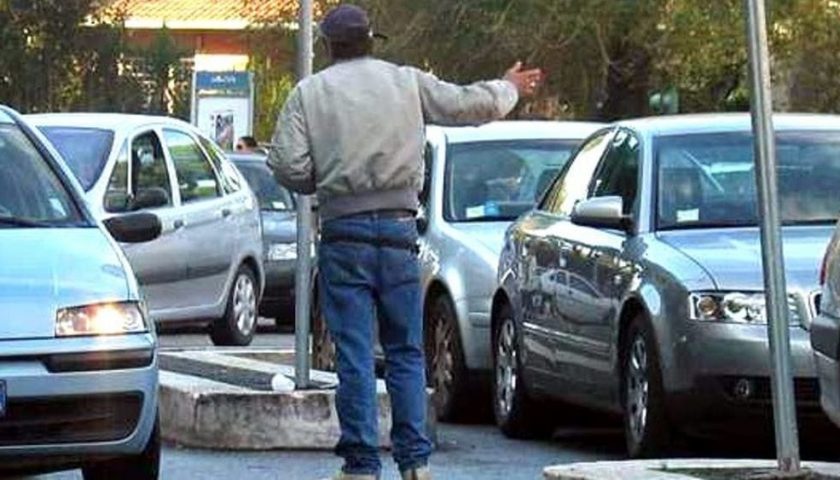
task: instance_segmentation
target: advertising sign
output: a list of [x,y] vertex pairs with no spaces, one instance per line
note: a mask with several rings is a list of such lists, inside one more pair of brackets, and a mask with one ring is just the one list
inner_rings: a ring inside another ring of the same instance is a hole
[[193,100],[191,118],[193,124],[226,151],[232,151],[237,138],[251,134],[253,127],[254,103],[253,74],[249,72],[195,72],[193,84]]

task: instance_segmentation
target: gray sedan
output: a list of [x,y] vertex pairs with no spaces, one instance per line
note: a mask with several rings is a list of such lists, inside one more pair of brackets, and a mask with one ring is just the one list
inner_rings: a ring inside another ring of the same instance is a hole
[[[622,122],[590,136],[536,208],[508,230],[499,268],[499,289],[494,297],[492,317],[496,416],[501,429],[509,435],[529,435],[548,423],[531,404],[534,397],[542,395],[622,414],[630,456],[658,456],[668,445],[672,427],[691,427],[692,433],[713,433],[736,420],[763,418],[770,414],[770,369],[754,179],[752,138],[749,115],[734,114],[659,117]],[[800,411],[825,421],[818,407],[818,389],[808,331],[814,318],[818,267],[840,204],[835,188],[840,182],[840,117],[777,115],[776,123],[786,271],[788,279],[793,371]]]
[[263,264],[265,269],[266,285],[260,308],[261,315],[274,319],[279,326],[292,324],[294,305],[294,287],[297,252],[297,232],[295,203],[293,195],[275,180],[263,154],[236,154],[228,155],[248,183],[258,200],[262,217],[264,254]]

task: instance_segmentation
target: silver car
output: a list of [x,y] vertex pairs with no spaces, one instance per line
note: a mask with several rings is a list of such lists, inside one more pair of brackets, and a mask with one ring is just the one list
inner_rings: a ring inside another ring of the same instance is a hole
[[822,290],[818,300],[819,314],[811,327],[811,341],[814,351],[816,368],[819,376],[822,407],[835,424],[840,425],[840,225],[839,223],[826,251],[820,275]]
[[[476,408],[474,386],[489,378],[491,364],[490,345],[490,314],[491,298],[495,288],[496,268],[505,230],[517,216],[529,210],[565,163],[581,140],[599,128],[600,124],[571,122],[508,122],[491,123],[480,127],[453,128],[429,127],[426,133],[425,167],[426,177],[418,222],[422,276],[428,379],[434,390],[434,406],[441,419],[455,419]],[[325,342],[315,341],[316,353],[324,351]],[[316,333],[326,334],[321,323],[316,322]]]
[[157,240],[145,244],[124,246],[125,252],[136,273],[153,318],[161,324],[209,319],[212,341],[218,345],[248,345],[256,330],[257,310],[264,283],[262,243],[259,205],[245,181],[217,146],[188,124],[171,118],[107,114],[46,114],[26,117],[56,146],[85,190],[87,203],[96,217],[102,219],[127,212],[146,211],[155,213],[162,220],[163,232]]
[[[771,415],[769,355],[757,215],[750,116],[744,114],[670,116],[621,122],[591,136],[556,180],[537,208],[517,221],[508,232],[499,263],[499,289],[493,301],[494,400],[497,422],[508,436],[532,435],[551,425],[532,402],[535,397],[549,397],[622,414],[630,456],[661,455],[674,428],[709,435],[740,420],[750,425],[754,434],[773,422],[750,422]],[[815,313],[818,268],[840,206],[840,117],[812,115],[776,115],[778,172],[782,209],[785,263],[789,292],[793,370],[800,413],[823,423],[809,333]]]
[[[51,469],[82,466],[85,480],[121,478],[153,480],[158,478],[160,442],[157,414],[157,340],[131,268],[116,242],[109,237],[85,205],[80,190],[71,173],[45,139],[9,110],[0,106],[0,315],[4,319],[0,324],[0,470]],[[153,214],[138,213],[112,218],[105,223],[114,237],[127,243],[152,240],[160,231],[160,222]]]
[[296,206],[293,195],[276,181],[267,163],[266,154],[228,154],[231,160],[251,187],[259,202],[262,219],[264,251],[265,287],[259,311],[262,316],[274,319],[278,327],[287,327],[293,324],[293,315],[295,302],[294,289],[297,253],[297,223]]

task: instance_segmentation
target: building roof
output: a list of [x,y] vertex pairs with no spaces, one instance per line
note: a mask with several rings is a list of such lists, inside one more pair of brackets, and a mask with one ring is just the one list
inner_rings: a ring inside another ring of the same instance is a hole
[[178,30],[241,30],[255,24],[259,24],[294,21],[298,10],[299,0],[111,0],[105,11],[105,17],[111,19],[120,18],[124,20],[127,28],[138,29],[159,29],[165,24],[167,28]]

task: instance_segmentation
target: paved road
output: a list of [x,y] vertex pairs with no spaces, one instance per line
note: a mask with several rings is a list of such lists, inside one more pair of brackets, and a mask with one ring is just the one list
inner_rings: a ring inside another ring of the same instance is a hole
[[[161,347],[165,349],[172,348],[213,347],[205,328],[199,327],[181,327],[177,329],[165,329],[160,336]],[[261,319],[258,332],[251,346],[257,348],[294,348],[294,342],[293,327],[284,327],[281,332],[274,324],[273,320]]]

